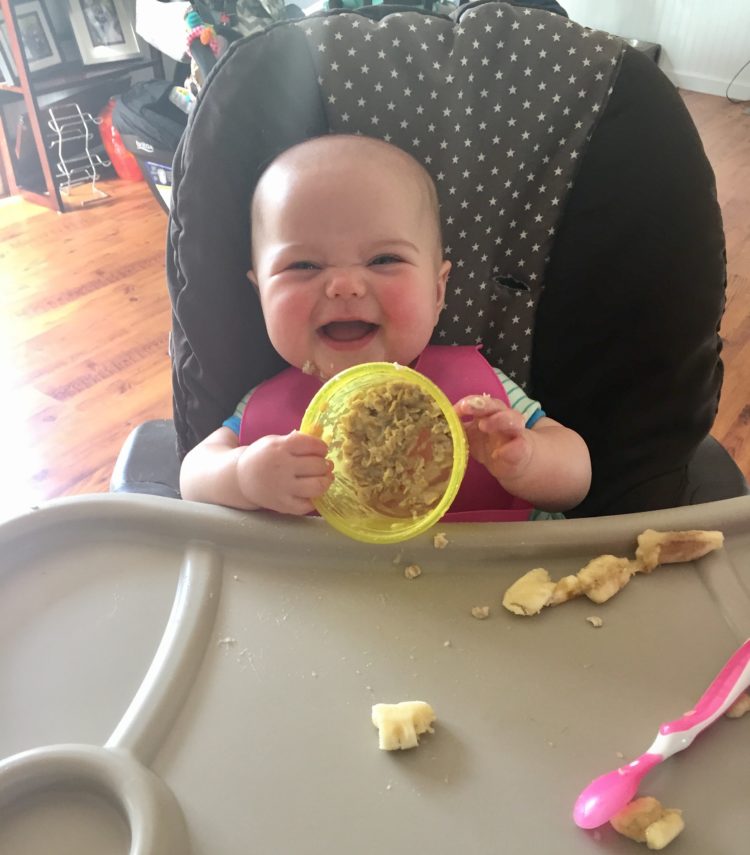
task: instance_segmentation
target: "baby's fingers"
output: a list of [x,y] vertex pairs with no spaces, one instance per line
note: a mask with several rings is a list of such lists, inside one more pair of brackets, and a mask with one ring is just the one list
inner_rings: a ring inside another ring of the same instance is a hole
[[512,409],[506,409],[502,411],[494,413],[488,416],[479,418],[477,422],[478,429],[482,432],[488,434],[501,433],[509,437],[522,433],[525,428],[525,420],[522,414]]
[[285,445],[289,453],[295,456],[300,456],[313,455],[319,457],[325,457],[328,452],[328,448],[325,442],[320,438],[297,431],[293,431],[284,438]]
[[497,399],[485,394],[486,395],[473,395],[467,396],[459,400],[453,407],[459,416],[468,417],[480,418],[506,409],[505,404]]
[[303,516],[308,514],[315,510],[312,502],[308,499],[293,497],[289,497],[278,510],[282,513],[286,513],[292,515]]
[[322,496],[330,486],[333,480],[332,474],[328,474],[321,476],[312,476],[298,477],[295,482],[294,488],[295,498],[307,500]]
[[333,470],[333,463],[328,459],[313,455],[295,457],[294,462],[294,474],[297,478],[310,477],[326,477],[330,476]]

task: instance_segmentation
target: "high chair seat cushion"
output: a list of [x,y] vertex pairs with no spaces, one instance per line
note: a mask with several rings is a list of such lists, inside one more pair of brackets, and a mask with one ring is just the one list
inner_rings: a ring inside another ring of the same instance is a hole
[[619,40],[543,11],[487,1],[458,9],[455,20],[422,12],[371,8],[367,13],[330,13],[280,25],[234,44],[209,78],[176,155],[167,271],[174,310],[173,346],[174,414],[180,452],[185,452],[221,424],[247,390],[284,367],[266,336],[259,304],[245,276],[249,265],[249,198],[263,168],[278,152],[309,137],[335,132],[372,134],[402,147],[422,161],[434,177],[440,198],[446,257],[453,261],[446,306],[433,340],[436,344],[483,344],[484,354],[540,400],[548,414],[582,433],[592,452],[594,479],[590,495],[575,513],[601,514],[679,505],[691,456],[708,431],[716,411],[721,380],[718,327],[723,306],[725,274],[723,235],[713,176],[693,124],[678,94],[652,61]]

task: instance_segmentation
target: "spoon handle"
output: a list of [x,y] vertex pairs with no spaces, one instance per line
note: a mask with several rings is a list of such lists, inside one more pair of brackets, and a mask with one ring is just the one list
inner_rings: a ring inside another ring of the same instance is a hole
[[750,639],[748,639],[730,658],[692,709],[676,720],[662,724],[659,729],[659,736],[648,751],[661,754],[665,757],[670,756],[691,744],[695,737],[722,715],[750,683]]

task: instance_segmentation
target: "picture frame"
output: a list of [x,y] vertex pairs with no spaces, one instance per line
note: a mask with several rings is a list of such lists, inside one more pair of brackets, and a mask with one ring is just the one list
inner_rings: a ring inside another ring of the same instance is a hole
[[7,34],[5,30],[4,21],[0,26],[0,85],[12,86],[16,84],[17,80],[17,74],[16,69],[7,39]]
[[[63,61],[46,7],[41,0],[28,0],[14,5],[18,36],[23,47],[29,70],[32,73],[61,64]],[[2,26],[2,48],[14,77],[18,76],[8,41],[7,23],[3,19]]]
[[68,6],[73,33],[85,65],[113,62],[142,57],[141,49],[137,39],[131,15],[123,0],[68,0]]

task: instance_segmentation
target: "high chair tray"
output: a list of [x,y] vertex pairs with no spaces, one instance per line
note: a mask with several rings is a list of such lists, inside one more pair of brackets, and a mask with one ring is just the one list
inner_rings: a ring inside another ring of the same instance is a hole
[[[61,500],[0,525],[0,759],[0,854],[112,855],[119,853],[174,855],[380,855],[384,853],[635,853],[639,847],[607,826],[582,832],[570,818],[576,796],[590,780],[647,750],[660,724],[689,710],[736,647],[750,635],[750,497],[646,514],[578,521],[446,525],[401,546],[373,547],[348,540],[318,519],[288,519],[145,496],[111,495]],[[686,830],[669,848],[674,855],[731,855],[745,851],[750,835],[748,772],[750,716],[719,720],[688,749],[650,772],[640,791],[684,811]],[[637,534],[647,529],[722,529],[726,547],[691,564],[665,566],[637,576],[615,598],[600,606],[581,598],[524,619],[500,606],[504,589],[529,569],[543,566],[556,578],[575,571],[600,553],[633,556]],[[426,700],[436,711],[435,734],[424,734],[416,750],[383,752],[370,719],[372,703]],[[416,580],[405,579],[404,566],[415,563],[424,571]],[[433,547],[433,533],[444,530],[450,543],[443,549]],[[492,608],[486,621],[471,617],[472,606]],[[586,619],[602,617],[600,629]]]

